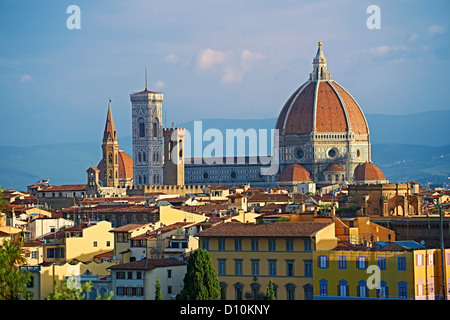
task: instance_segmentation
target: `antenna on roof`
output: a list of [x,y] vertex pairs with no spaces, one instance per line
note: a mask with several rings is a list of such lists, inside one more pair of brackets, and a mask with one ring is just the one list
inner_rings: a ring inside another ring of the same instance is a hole
[[145,88],[147,91],[147,70],[145,67]]

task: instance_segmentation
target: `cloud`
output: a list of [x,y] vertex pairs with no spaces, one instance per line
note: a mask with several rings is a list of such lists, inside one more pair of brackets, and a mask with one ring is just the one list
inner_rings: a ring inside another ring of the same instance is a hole
[[230,83],[241,82],[245,74],[255,66],[260,61],[264,59],[264,56],[260,53],[254,53],[247,49],[242,50],[240,54],[236,54],[231,51],[226,52],[222,51],[218,51],[210,49],[207,49],[202,51],[199,56],[197,64],[199,69],[202,71],[206,71],[214,68],[214,71],[220,74],[221,82],[226,84]]
[[412,33],[408,38],[408,42],[410,43],[415,42],[418,38],[419,40],[419,34],[417,33]]
[[180,58],[174,54],[171,53],[171,54],[166,55],[164,58],[164,62],[174,64],[178,63],[180,60]]
[[396,46],[382,45],[380,46],[364,50],[363,51],[363,52],[367,52],[375,56],[381,57],[393,52],[405,51],[409,51],[410,50],[408,47],[404,46]]
[[253,67],[254,64],[258,62],[264,58],[262,54],[258,53],[253,53],[249,51],[251,50],[246,49],[242,51],[241,56],[242,64],[245,69],[249,69]]
[[428,28],[428,34],[432,37],[433,37],[438,34],[443,34],[445,31],[445,27],[443,26],[437,25],[433,25]]
[[21,76],[20,82],[23,83],[31,83],[33,80],[31,76],[27,74],[25,74]]
[[225,61],[225,59],[229,53],[214,50],[210,49],[205,49],[207,50],[203,50],[199,56],[198,60],[198,64],[197,64],[200,70],[205,71],[218,64],[220,64]]

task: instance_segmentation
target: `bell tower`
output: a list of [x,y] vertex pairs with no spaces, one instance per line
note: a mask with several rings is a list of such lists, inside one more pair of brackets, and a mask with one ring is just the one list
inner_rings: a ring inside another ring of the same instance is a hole
[[164,140],[164,181],[165,185],[185,185],[184,162],[184,148],[185,128],[164,128],[163,132]]
[[104,177],[101,177],[104,187],[117,187],[119,179],[119,168],[118,159],[119,147],[116,130],[115,128],[111,110],[111,101],[110,99],[108,110],[105,128],[104,132],[102,145],[103,157],[104,173]]
[[133,182],[135,186],[146,185],[163,185],[163,143],[162,120],[162,108],[163,94],[148,90],[146,85],[145,90],[130,94],[131,105],[132,109],[132,126],[133,166]]

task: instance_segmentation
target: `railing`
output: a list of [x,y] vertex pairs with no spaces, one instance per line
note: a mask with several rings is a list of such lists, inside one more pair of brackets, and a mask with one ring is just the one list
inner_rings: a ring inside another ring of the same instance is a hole
[[18,268],[22,271],[36,272],[40,272],[40,266],[21,266]]

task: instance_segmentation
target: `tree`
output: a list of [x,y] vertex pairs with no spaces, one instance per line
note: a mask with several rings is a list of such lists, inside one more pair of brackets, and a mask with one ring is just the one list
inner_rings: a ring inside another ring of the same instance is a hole
[[177,296],[177,300],[220,300],[220,287],[217,272],[212,264],[211,258],[208,252],[204,249],[199,249],[192,253],[188,261],[187,268],[187,272],[184,278],[184,286],[180,293]]
[[[53,289],[47,297],[46,300],[85,300],[86,296],[86,293],[91,291],[92,287],[92,281],[85,282],[78,286],[66,280],[61,281],[55,280]],[[113,295],[111,291],[107,297],[107,295],[98,297],[96,300],[111,300]]]
[[2,212],[6,209],[7,209],[9,205],[8,206],[8,202],[4,199],[3,193],[3,189],[0,185],[0,212]]
[[155,300],[163,300],[163,297],[161,291],[161,286],[159,280],[160,279],[156,279],[155,290]]
[[10,240],[5,240],[1,246],[0,244],[0,300],[17,300],[21,296],[27,299],[31,297],[26,289],[26,285],[31,280],[30,272],[20,269],[20,266],[26,263],[26,259],[24,256],[24,251],[22,248],[22,242],[16,243]]
[[273,282],[271,279],[267,287],[266,295],[264,296],[264,300],[276,300],[275,293],[274,289]]

